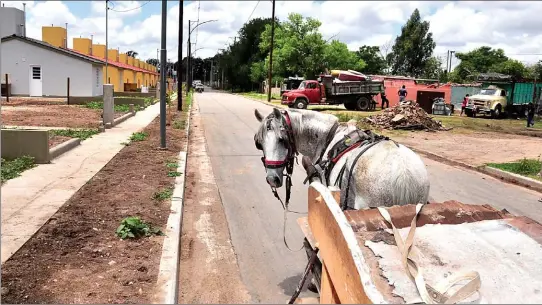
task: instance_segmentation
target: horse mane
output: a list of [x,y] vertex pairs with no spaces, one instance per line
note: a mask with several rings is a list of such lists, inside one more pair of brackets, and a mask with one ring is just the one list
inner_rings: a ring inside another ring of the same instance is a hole
[[[285,130],[281,130],[280,126],[276,126],[280,128],[271,128],[271,126],[275,120],[276,118],[273,113],[272,113],[262,120],[262,122],[258,130],[255,135],[254,139],[256,143],[261,143],[264,139],[266,133],[270,131],[274,132],[277,138],[281,140],[284,140],[288,138],[287,134]],[[282,117],[281,120],[282,122]]]

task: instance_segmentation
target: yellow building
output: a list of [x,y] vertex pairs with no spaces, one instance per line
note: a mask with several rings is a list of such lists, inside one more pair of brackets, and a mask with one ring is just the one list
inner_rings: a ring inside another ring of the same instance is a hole
[[[90,38],[73,38],[73,50],[87,56],[105,61],[107,51],[107,57],[108,65],[103,67],[103,80],[104,84],[112,84],[115,92],[123,92],[126,84],[132,84],[132,88],[135,87],[140,88],[143,86],[156,86],[158,79],[156,72],[156,68],[142,60],[137,59],[124,53],[119,53],[118,49],[111,49],[107,50],[104,44],[93,44]],[[42,28],[42,40],[56,47],[67,48],[67,31],[64,27],[46,26]]]
[[67,49],[67,32],[66,28],[53,26],[46,26],[42,27],[42,41],[46,42],[56,47],[63,48]]

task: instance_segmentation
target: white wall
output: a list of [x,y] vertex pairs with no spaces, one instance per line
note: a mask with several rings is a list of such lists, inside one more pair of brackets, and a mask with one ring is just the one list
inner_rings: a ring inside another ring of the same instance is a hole
[[[42,73],[42,88],[43,96],[66,96],[67,90],[67,78],[70,77],[70,95],[76,97],[84,97],[100,95],[103,89],[100,87],[98,92],[95,85],[96,79],[92,63],[77,59],[73,57],[29,43],[15,39],[6,41],[1,44],[2,52],[1,62],[3,73],[8,73],[12,84],[11,89],[11,93],[15,95],[29,95],[30,69],[30,65],[40,65]],[[101,71],[101,66],[97,65],[100,71],[100,81],[102,80]]]
[[103,95],[103,69],[101,65],[93,65],[92,68],[91,76],[92,80],[92,96],[99,96]]
[[24,36],[24,26],[26,26],[24,15],[23,11],[16,8],[10,7],[0,7],[0,38],[11,35],[16,34],[20,36]]

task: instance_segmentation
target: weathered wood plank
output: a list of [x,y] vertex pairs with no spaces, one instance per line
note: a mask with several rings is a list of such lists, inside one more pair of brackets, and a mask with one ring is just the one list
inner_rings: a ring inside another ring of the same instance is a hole
[[[341,303],[367,304],[372,303],[365,292],[358,269],[364,262],[358,262],[359,267],[355,264],[351,249],[356,252],[356,256],[359,261],[363,259],[353,232],[340,208],[330,192],[324,193],[324,187],[320,184],[323,194],[322,194],[314,187],[315,183],[312,183],[309,189],[309,193],[308,218],[309,226],[317,242],[323,262],[326,264],[329,277],[334,286],[338,297]],[[342,219],[338,221],[336,218],[338,213],[342,213]],[[355,243],[350,245],[345,238],[346,233],[350,239],[350,243]],[[325,199],[318,200],[318,197],[324,197]],[[365,277],[369,276],[367,271]],[[334,211],[330,210],[331,207]]]

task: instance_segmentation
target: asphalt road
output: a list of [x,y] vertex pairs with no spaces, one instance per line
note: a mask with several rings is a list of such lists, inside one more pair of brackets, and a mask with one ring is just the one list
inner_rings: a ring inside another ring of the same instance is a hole
[[[254,147],[253,136],[259,125],[254,116],[254,109],[259,109],[263,114],[271,113],[271,107],[242,97],[210,91],[206,87],[206,92],[197,95],[211,163],[225,210],[233,245],[241,272],[242,279],[252,298],[251,302],[262,303],[283,303],[291,296],[304,269],[307,259],[304,251],[290,252],[283,243],[283,211],[281,205],[273,196],[265,180],[265,173],[260,158],[262,153]],[[538,201],[540,194],[507,184],[486,176],[425,159],[431,178],[431,198],[439,202],[453,199],[465,203],[482,204],[486,203],[498,208],[505,208],[515,214],[528,216],[538,221],[542,221],[542,210]],[[291,209],[306,212],[307,186],[302,184],[304,172],[301,166],[296,166],[293,177]],[[286,237],[292,250],[302,246],[303,235],[295,221],[298,215],[290,213],[286,226]],[[301,296],[310,296],[312,292],[304,291]],[[283,187],[279,193],[284,196]]]

